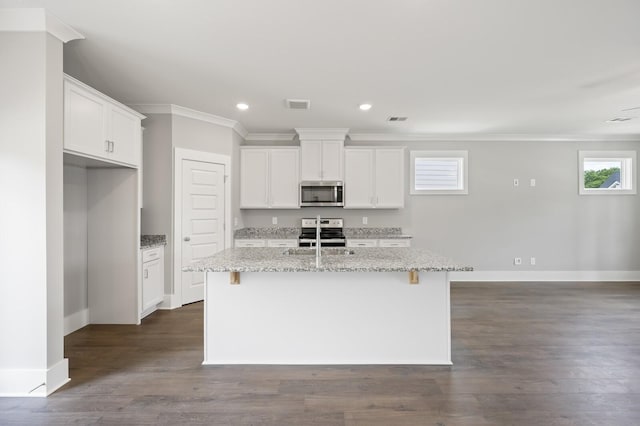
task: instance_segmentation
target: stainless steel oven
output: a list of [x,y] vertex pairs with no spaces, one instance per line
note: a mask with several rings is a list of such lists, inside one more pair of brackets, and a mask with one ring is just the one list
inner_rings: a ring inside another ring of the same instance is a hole
[[344,198],[343,181],[303,181],[300,185],[300,203],[301,207],[319,207],[336,206],[340,207],[344,206]]
[[[322,218],[320,221],[320,242],[322,247],[346,247],[346,239],[343,230],[344,220],[340,218]],[[299,237],[299,247],[310,247],[315,246],[316,241],[317,223],[317,218],[304,218],[301,222],[301,233]]]

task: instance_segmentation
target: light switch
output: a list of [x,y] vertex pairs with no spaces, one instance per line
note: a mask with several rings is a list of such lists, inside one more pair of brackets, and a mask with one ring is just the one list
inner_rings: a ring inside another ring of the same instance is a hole
[[276,217],[272,217],[272,223],[273,225],[277,225],[278,223],[278,218]]
[[364,224],[364,225],[368,224],[368,217],[364,216],[363,218],[362,216],[362,224]]
[[530,181],[530,187],[535,187],[536,185],[536,180],[535,178],[531,178]]

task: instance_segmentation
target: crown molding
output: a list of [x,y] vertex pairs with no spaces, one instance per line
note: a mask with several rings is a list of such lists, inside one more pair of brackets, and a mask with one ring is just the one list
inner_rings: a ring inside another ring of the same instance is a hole
[[206,122],[230,128],[244,138],[248,135],[248,131],[238,121],[177,105],[173,104],[129,104],[130,107],[142,113],[149,114],[170,114]]
[[295,138],[296,134],[294,133],[249,133],[245,138],[246,141],[291,141]]
[[324,140],[330,139],[337,140],[339,139],[344,140],[349,130],[348,128],[295,128],[295,130],[301,139],[308,140]]
[[352,141],[383,142],[436,141],[464,142],[469,141],[485,141],[536,142],[590,142],[613,141],[625,141],[640,142],[640,134],[599,135],[593,134],[586,135],[574,134],[412,134],[400,133],[396,134],[390,133],[350,133],[349,136]]
[[84,36],[42,8],[9,8],[5,9],[0,9],[0,32],[47,32],[60,40],[64,43],[78,39],[85,39]]

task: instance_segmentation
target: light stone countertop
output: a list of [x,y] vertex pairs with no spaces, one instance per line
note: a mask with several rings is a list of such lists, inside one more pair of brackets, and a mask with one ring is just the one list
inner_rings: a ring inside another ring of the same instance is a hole
[[268,227],[262,228],[248,227],[234,231],[234,239],[295,239],[297,240],[301,232],[301,228],[291,227]]
[[424,249],[414,248],[355,248],[352,255],[323,255],[321,267],[317,269],[315,265],[315,255],[286,255],[284,248],[232,248],[220,252],[213,256],[194,262],[191,266],[183,268],[184,271],[205,272],[309,272],[315,271],[330,272],[376,272],[419,271],[470,271],[474,269],[470,266],[462,264]]
[[144,250],[161,246],[165,246],[167,244],[166,239],[166,235],[141,235],[140,244],[140,250]]

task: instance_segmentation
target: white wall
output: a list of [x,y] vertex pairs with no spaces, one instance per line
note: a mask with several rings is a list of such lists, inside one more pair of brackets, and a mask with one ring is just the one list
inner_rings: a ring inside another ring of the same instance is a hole
[[0,71],[0,156],[0,189],[3,204],[0,213],[0,289],[5,296],[0,302],[0,395],[44,395],[54,390],[68,380],[68,366],[63,356],[63,293],[62,110],[62,43],[43,32],[20,33],[0,32],[0,50],[4,59]]
[[[346,145],[407,145],[406,208],[399,210],[351,210],[339,208],[287,210],[243,210],[244,226],[271,227],[271,216],[278,216],[280,226],[299,226],[299,218],[318,215],[345,217],[345,227],[362,226],[362,216],[368,216],[369,226],[399,226],[414,236],[413,245],[427,248],[470,264],[481,270],[605,270],[640,271],[640,259],[637,255],[637,248],[640,244],[640,198],[636,196],[578,196],[578,150],[637,150],[640,146],[638,142],[439,142],[356,143],[348,141]],[[469,151],[469,196],[443,196],[409,195],[409,153],[410,149],[464,149]],[[513,257],[523,257],[523,266],[513,266]],[[529,266],[529,257],[536,257],[537,266]],[[536,178],[536,188],[528,187],[530,178]],[[513,178],[520,178],[520,187],[513,188]]]
[[69,319],[76,315],[87,315],[82,313],[88,308],[87,295],[87,243],[88,239],[87,230],[87,168],[65,164],[64,169],[64,316]]

